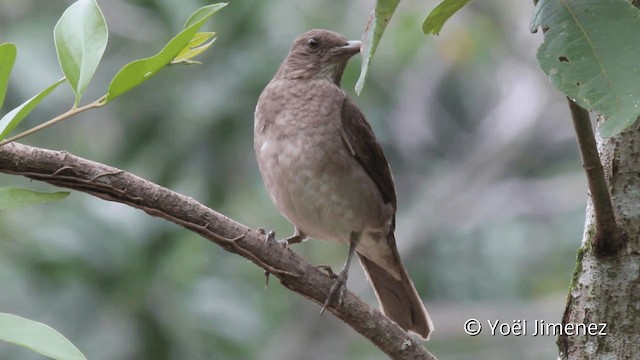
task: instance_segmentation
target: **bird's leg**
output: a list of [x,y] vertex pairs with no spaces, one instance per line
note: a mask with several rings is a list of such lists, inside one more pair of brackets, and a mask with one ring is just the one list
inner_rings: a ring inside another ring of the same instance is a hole
[[305,234],[296,227],[294,229],[294,233],[293,235],[289,237],[284,239],[288,245],[300,243],[301,242],[307,238],[306,234]]
[[320,314],[322,314],[327,307],[331,302],[333,298],[337,295],[338,305],[342,304],[343,299],[346,288],[346,283],[347,283],[349,267],[357,246],[361,238],[362,233],[355,232],[351,232],[350,237],[350,245],[346,260],[344,265],[340,273],[336,276],[335,281],[330,290],[326,300],[322,308]]

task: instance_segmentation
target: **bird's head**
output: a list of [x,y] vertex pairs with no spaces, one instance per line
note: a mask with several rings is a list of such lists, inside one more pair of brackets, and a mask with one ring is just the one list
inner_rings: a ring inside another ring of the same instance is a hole
[[275,78],[290,79],[326,79],[339,85],[347,62],[351,57],[360,51],[361,41],[349,41],[342,35],[332,31],[320,29],[315,29],[307,32],[295,39],[288,55],[282,64]]

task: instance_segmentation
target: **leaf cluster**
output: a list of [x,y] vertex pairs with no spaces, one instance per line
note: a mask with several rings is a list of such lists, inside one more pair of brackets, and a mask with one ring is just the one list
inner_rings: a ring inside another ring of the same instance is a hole
[[[200,28],[217,12],[228,4],[221,3],[204,6],[193,13],[186,22],[182,30],[169,41],[160,52],[150,57],[133,61],[121,68],[114,76],[107,88],[106,94],[98,99],[85,105],[81,105],[81,100],[91,81],[103,56],[108,40],[108,29],[106,21],[96,0],[78,0],[66,9],[54,27],[54,41],[59,64],[64,77],[49,86],[20,105],[6,113],[0,120],[0,141],[0,146],[28,135],[87,110],[103,106],[143,83],[168,65],[199,63],[192,59],[210,47],[215,39],[215,32],[199,32]],[[78,349],[62,335],[48,326],[38,322],[10,314],[0,313],[0,340],[23,346],[55,359],[87,359]],[[73,104],[68,111],[48,121],[11,138],[6,138],[38,105],[63,83],[69,84],[75,96]],[[0,191],[0,210],[60,200],[68,196],[69,192],[43,192],[26,189],[2,187]],[[0,107],[3,105],[9,82],[9,78],[17,57],[17,46],[12,43],[1,43],[0,48]]]

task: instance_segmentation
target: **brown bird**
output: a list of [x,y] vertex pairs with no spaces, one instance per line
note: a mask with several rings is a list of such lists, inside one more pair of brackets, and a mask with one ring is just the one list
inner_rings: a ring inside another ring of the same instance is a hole
[[431,320],[399,256],[394,237],[396,202],[396,196],[391,172],[383,151],[365,117],[353,101],[339,86],[347,61],[360,50],[361,41],[349,41],[343,36],[332,31],[315,29],[307,32],[295,39],[289,53],[274,77],[262,92],[255,111],[254,148],[262,177],[269,194],[278,209],[295,227],[295,234],[286,239],[289,243],[296,243],[311,237],[350,245],[346,262],[328,296],[325,306],[329,305],[336,292],[341,303],[352,256],[356,253],[374,289],[383,313],[404,329],[428,338],[433,329]]

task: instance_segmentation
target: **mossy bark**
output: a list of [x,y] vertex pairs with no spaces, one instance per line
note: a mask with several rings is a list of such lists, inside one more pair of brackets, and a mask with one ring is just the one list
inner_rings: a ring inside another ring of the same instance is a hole
[[558,336],[558,345],[561,359],[638,359],[640,349],[640,125],[636,124],[627,131],[608,139],[597,138],[598,148],[605,171],[617,223],[626,236],[625,248],[617,255],[605,258],[595,256],[592,245],[594,224],[593,205],[589,199],[586,214],[586,220],[582,246],[578,252],[576,268],[571,285],[563,318],[563,324],[602,324],[597,327],[597,331],[585,334],[563,334]]

